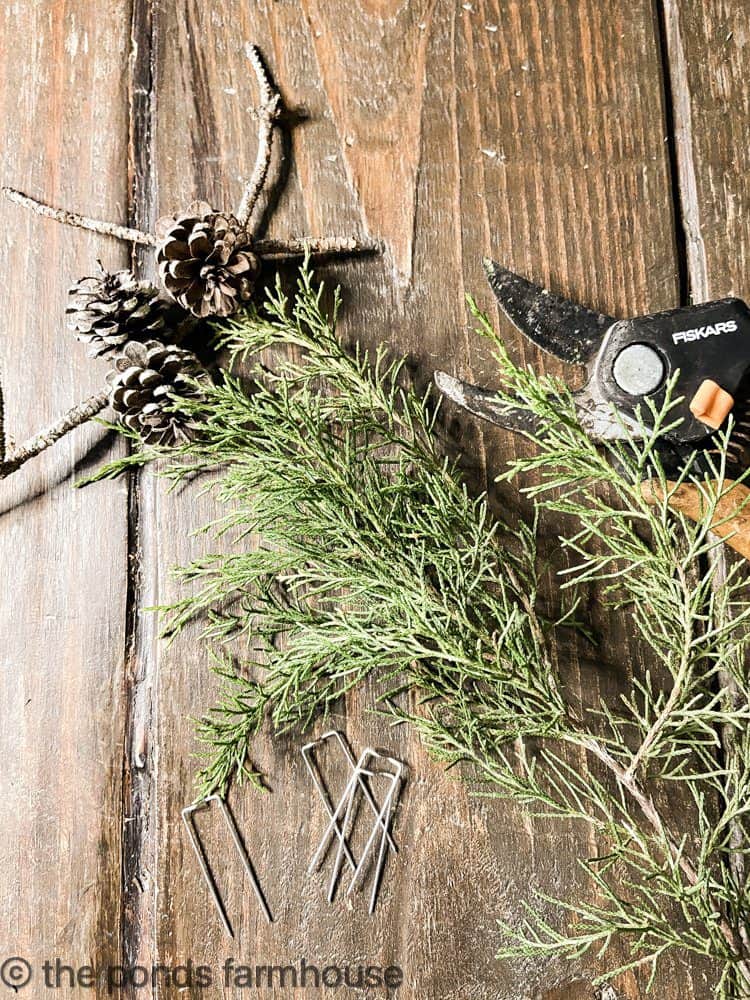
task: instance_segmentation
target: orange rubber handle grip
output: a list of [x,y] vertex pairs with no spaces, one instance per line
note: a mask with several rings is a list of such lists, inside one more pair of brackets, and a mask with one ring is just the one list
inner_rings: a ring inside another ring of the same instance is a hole
[[[718,504],[714,521],[719,523],[712,524],[712,530],[730,546],[750,561],[750,504],[748,500],[750,489],[743,483],[727,482],[727,489]],[[670,499],[670,508],[681,512],[694,521],[700,521],[705,515],[705,501],[694,484],[684,483],[679,486]],[[656,502],[659,497],[657,491],[649,484],[644,487],[646,498]]]

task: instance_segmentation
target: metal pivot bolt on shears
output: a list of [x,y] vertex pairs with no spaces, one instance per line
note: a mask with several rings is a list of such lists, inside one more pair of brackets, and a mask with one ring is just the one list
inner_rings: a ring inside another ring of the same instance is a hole
[[[678,424],[659,438],[657,449],[666,473],[676,476],[692,454],[697,453],[698,468],[709,472],[711,467],[700,459],[716,449],[712,433],[723,426],[732,412],[734,419],[727,474],[731,480],[750,465],[750,308],[738,298],[728,298],[625,320],[601,314],[554,294],[490,260],[484,260],[487,277],[501,308],[523,335],[550,354],[566,362],[585,366],[588,377],[585,386],[573,394],[580,424],[595,442],[616,441],[638,433],[641,421],[649,415],[642,403],[649,398],[658,409],[664,404],[667,382],[678,372],[674,396],[683,398],[670,410],[670,422],[679,420]],[[501,402],[495,393],[437,371],[434,381],[444,394],[475,415],[522,434],[533,429],[534,419],[528,412]],[[722,501],[718,514],[723,523],[715,529],[735,548],[750,559],[750,527],[724,520],[734,507],[743,507],[748,488],[738,483],[736,496]],[[696,520],[701,515],[701,500],[696,488],[685,483],[672,499],[674,505]]]

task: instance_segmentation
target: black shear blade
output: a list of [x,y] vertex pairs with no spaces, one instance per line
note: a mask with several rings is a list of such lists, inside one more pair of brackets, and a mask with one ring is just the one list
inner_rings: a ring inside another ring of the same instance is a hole
[[437,371],[434,375],[435,384],[442,394],[472,414],[508,430],[521,433],[533,433],[537,425],[536,419],[526,410],[502,402],[496,393],[458,379],[442,371]]
[[566,362],[584,365],[592,358],[599,346],[604,333],[615,322],[614,318],[594,311],[556,295],[499,265],[490,259],[485,259],[484,266],[491,287],[502,309],[525,336],[545,351]]

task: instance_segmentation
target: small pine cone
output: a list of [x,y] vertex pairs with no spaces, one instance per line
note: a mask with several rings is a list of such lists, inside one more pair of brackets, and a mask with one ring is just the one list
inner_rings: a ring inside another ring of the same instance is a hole
[[233,215],[215,212],[206,202],[196,202],[189,207],[186,213],[169,220],[161,220],[158,228],[164,235],[157,248],[156,257],[159,274],[165,288],[180,306],[199,318],[214,316],[225,317],[235,312],[250,297],[260,269],[260,259],[252,250],[252,238]]
[[115,353],[127,341],[144,341],[162,336],[166,326],[166,315],[171,306],[149,282],[137,280],[131,271],[125,270],[109,273],[99,264],[99,274],[83,278],[69,289],[69,304],[66,310],[69,328],[74,332],[78,340],[88,345],[90,357],[94,357]]
[[194,354],[181,348],[151,341],[143,343],[133,342],[127,344],[108,377],[110,385],[110,403],[122,423],[139,434],[145,443],[172,446],[192,440],[195,436],[197,429],[190,416],[174,408],[179,399],[201,399],[201,389],[192,382],[208,384],[211,378]]

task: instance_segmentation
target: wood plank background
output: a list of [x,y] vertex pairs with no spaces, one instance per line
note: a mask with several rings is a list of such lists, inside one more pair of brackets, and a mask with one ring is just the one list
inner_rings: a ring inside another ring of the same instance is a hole
[[[579,0],[555,5],[541,0],[257,0],[114,0],[98,6],[82,0],[0,0],[1,180],[83,213],[146,226],[198,196],[228,207],[236,202],[255,157],[254,84],[244,51],[248,41],[260,43],[289,108],[303,112],[275,166],[288,177],[270,221],[269,234],[336,233],[380,236],[387,247],[382,259],[326,266],[325,277],[344,285],[346,336],[411,354],[424,381],[437,366],[491,384],[492,364],[466,324],[465,291],[495,309],[480,270],[484,254],[601,309],[623,315],[731,293],[747,296],[750,189],[747,148],[749,3],[726,0]],[[0,950],[38,963],[56,956],[73,965],[236,962],[395,963],[406,973],[398,996],[423,1000],[607,1000],[644,997],[646,976],[628,974],[598,995],[591,983],[601,967],[592,956],[577,964],[495,961],[497,918],[516,919],[532,887],[569,897],[584,891],[574,860],[596,849],[575,826],[528,821],[513,805],[481,802],[431,764],[409,732],[391,733],[371,714],[373,691],[353,692],[335,719],[357,749],[370,742],[389,745],[411,768],[397,829],[402,852],[388,871],[377,914],[369,920],[359,905],[325,904],[322,882],[304,879],[305,866],[324,826],[296,750],[301,740],[259,739],[255,758],[267,773],[273,794],[233,793],[233,805],[277,920],[266,926],[213,817],[203,824],[236,928],[234,943],[223,937],[180,823],[179,810],[193,795],[192,723],[216,696],[205,653],[188,635],[167,650],[158,640],[155,618],[141,609],[175,594],[168,570],[204,549],[190,533],[216,513],[210,500],[189,490],[171,496],[151,475],[74,491],[72,481],[123,446],[92,425],[68,437],[0,489],[0,554],[6,585],[0,621],[0,879]],[[128,250],[113,242],[63,228],[0,205],[3,328],[0,356],[9,434],[18,441],[98,386],[104,372],[63,329],[66,288],[100,257],[108,267],[123,266]],[[647,653],[604,622],[617,659],[604,665],[564,651],[583,698],[615,690],[624,675],[647,667]],[[455,416],[453,422],[478,485],[486,485],[518,443]],[[674,957],[653,988],[659,1000],[703,1000],[711,994],[712,969]],[[550,360],[520,344],[513,328],[493,314],[518,355],[549,369]],[[209,995],[246,995],[217,987]]]

